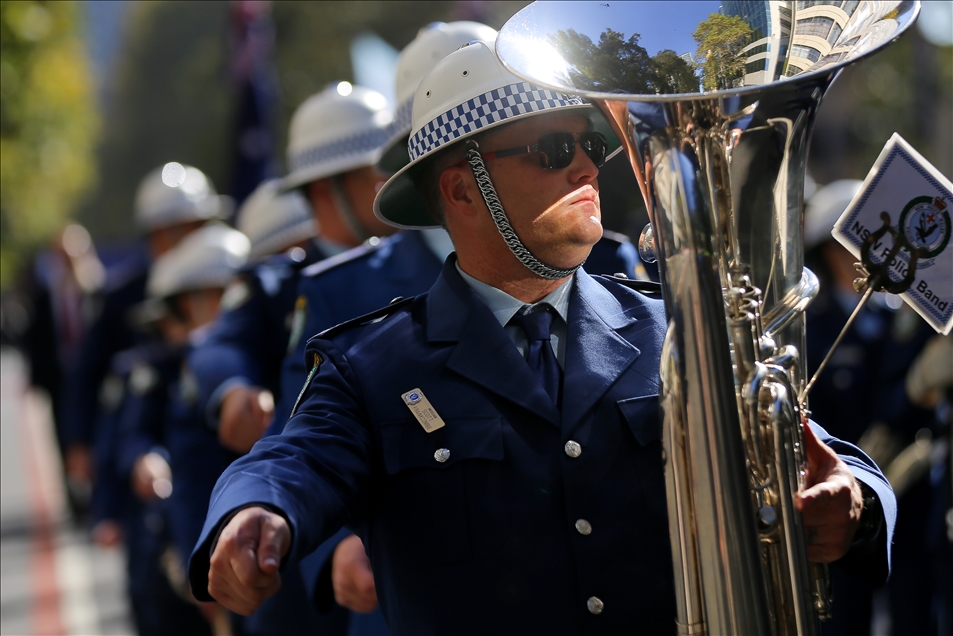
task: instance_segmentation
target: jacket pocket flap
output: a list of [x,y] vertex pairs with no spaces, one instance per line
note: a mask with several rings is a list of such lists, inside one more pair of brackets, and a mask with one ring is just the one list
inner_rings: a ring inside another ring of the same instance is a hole
[[662,425],[659,409],[659,398],[657,394],[635,397],[617,401],[617,406],[639,444],[645,446],[661,439]]
[[425,432],[419,423],[413,420],[381,424],[383,458],[387,474],[396,474],[402,471],[415,468],[443,469],[463,460],[479,459],[499,461],[503,459],[502,418],[457,418],[445,420],[445,426],[430,433]]

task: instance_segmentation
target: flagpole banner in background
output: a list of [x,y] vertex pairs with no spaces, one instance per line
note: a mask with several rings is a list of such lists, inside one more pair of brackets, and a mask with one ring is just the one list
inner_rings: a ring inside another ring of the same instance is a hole
[[274,62],[275,35],[270,2],[251,0],[234,0],[231,6],[230,71],[236,97],[235,123],[232,156],[231,194],[237,209],[248,195],[264,180],[278,176],[275,161],[276,126],[280,102],[280,93]]
[[939,332],[948,335],[953,327],[953,250],[951,214],[953,210],[953,184],[896,132],[885,146],[857,194],[833,228],[832,235],[856,257],[860,258],[864,249],[868,250],[868,258],[879,266],[889,259],[888,273],[892,281],[900,281],[912,275],[912,282],[908,290],[899,295]]

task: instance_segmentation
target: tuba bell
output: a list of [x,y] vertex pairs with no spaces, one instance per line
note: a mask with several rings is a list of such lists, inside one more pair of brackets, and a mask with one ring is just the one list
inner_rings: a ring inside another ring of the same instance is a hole
[[582,96],[596,105],[609,120],[635,172],[651,220],[640,240],[640,252],[647,261],[657,257],[669,323],[663,348],[661,400],[669,522],[676,585],[677,627],[679,634],[817,634],[830,609],[826,567],[808,562],[801,518],[794,506],[794,494],[803,488],[806,468],[802,436],[807,414],[804,309],[817,293],[819,280],[803,265],[803,187],[807,154],[813,123],[824,94],[844,66],[874,53],[899,37],[917,19],[918,1],[799,2],[715,2],[537,2],[516,13],[500,31],[496,52],[511,71],[533,83]]

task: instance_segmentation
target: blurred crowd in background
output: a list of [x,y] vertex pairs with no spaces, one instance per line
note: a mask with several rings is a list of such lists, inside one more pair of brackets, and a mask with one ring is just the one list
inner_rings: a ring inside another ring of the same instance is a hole
[[[429,22],[477,21],[497,29],[526,2],[445,2],[2,2],[0,217],[0,272],[2,344],[18,347],[30,361],[31,383],[49,394],[72,512],[101,545],[124,546],[131,556],[151,553],[127,536],[155,523],[145,508],[135,507],[136,520],[123,519],[130,507],[115,498],[164,499],[162,481],[173,479],[167,463],[125,467],[133,482],[111,500],[99,496],[112,445],[125,425],[116,418],[104,423],[103,412],[122,412],[123,390],[147,394],[156,381],[131,359],[112,356],[141,342],[135,331],[148,331],[153,341],[184,342],[188,332],[212,323],[220,303],[239,307],[241,289],[228,284],[241,267],[290,248],[306,250],[315,231],[307,200],[284,200],[288,234],[280,241],[263,241],[270,230],[251,217],[255,207],[278,205],[279,193],[265,183],[293,171],[284,164],[292,114],[310,97],[330,89],[344,95],[365,86],[380,92],[395,109],[398,54]],[[884,468],[900,499],[892,579],[885,591],[859,590],[834,578],[834,621],[825,625],[825,634],[869,634],[877,612],[888,617],[894,633],[928,634],[953,629],[948,609],[953,595],[953,511],[949,444],[953,393],[953,349],[950,338],[940,338],[897,297],[880,294],[860,315],[811,396],[812,416],[836,436],[859,444]],[[852,258],[829,234],[891,133],[899,132],[945,175],[953,172],[953,2],[926,2],[917,28],[871,59],[845,69],[826,96],[813,136],[806,193],[806,262],[823,282],[821,294],[808,309],[808,360],[813,372],[857,304]],[[600,175],[605,228],[635,238],[647,221],[644,205],[625,158],[609,162]],[[161,592],[185,598],[181,572],[159,553],[148,572],[130,570],[130,587],[157,575],[171,582]],[[171,185],[192,190],[188,211],[178,218],[163,216],[164,194],[149,191]],[[224,629],[222,615],[203,607],[182,630]],[[204,288],[217,290],[211,298],[195,294],[176,265],[207,273]],[[143,591],[130,589],[142,633],[164,621],[137,603]],[[184,256],[149,275],[149,265],[174,248]],[[257,393],[250,408],[266,418],[275,408]],[[97,368],[83,352],[100,345],[109,351]],[[187,234],[195,245],[181,252]]]

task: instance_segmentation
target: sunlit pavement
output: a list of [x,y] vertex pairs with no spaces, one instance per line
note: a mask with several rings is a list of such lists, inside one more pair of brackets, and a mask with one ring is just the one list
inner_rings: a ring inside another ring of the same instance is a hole
[[56,457],[48,403],[42,395],[28,389],[25,364],[16,351],[5,348],[0,351],[0,635],[67,634],[74,635],[108,635],[132,633],[124,587],[124,562],[119,549],[105,550],[91,543],[85,530],[75,528],[70,520],[62,485],[61,469]]

